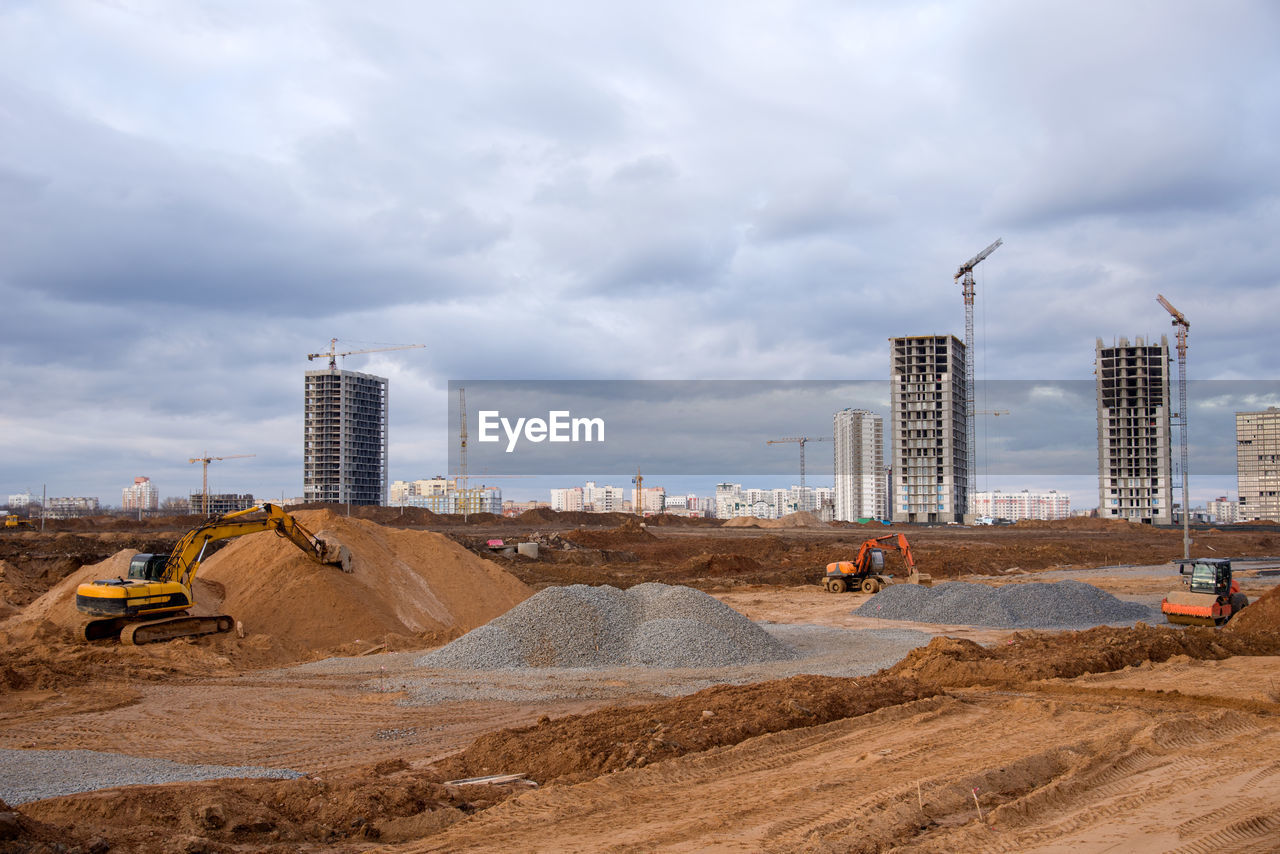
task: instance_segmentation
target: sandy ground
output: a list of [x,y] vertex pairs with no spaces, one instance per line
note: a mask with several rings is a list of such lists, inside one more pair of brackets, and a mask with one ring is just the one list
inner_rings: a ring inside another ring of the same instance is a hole
[[[1280,851],[1280,657],[1252,656],[1204,662],[1178,656],[1110,672],[992,687],[962,687],[860,716],[766,734],[585,780],[503,792],[494,806],[472,787],[433,788],[442,820],[380,824],[382,834],[356,832],[372,808],[362,802],[345,806],[342,838],[291,837],[264,819],[237,837],[228,825],[219,836],[191,816],[227,794],[215,784],[74,796],[26,805],[22,814],[53,827],[78,827],[111,839],[130,839],[127,825],[148,817],[126,810],[150,803],[172,821],[145,844],[119,843],[113,850],[243,852],[254,851],[932,851],[1157,852]],[[670,696],[670,674],[599,670],[544,690],[537,677],[503,676],[527,696],[511,698],[489,677],[440,678],[440,698],[427,703],[408,686],[418,650],[273,669],[235,667],[111,678],[105,656],[97,679],[0,692],[0,748],[89,749],[199,763],[293,768],[309,775],[300,785],[320,787],[347,774],[390,775],[378,798],[392,803],[406,778],[497,730],[604,709],[631,707]],[[868,619],[851,614],[867,597],[829,594],[809,583],[784,586],[738,584],[714,594],[752,619],[780,626],[813,626],[845,630],[908,629],[996,646],[1010,642],[1010,631]],[[1029,574],[1017,570],[964,579],[1008,583],[1076,578],[1149,605],[1179,582],[1166,562],[1147,565]],[[1274,588],[1280,576],[1256,575],[1251,564],[1240,580],[1252,599]],[[729,679],[729,674],[692,674],[682,691]],[[329,810],[314,796],[298,797],[304,815]],[[275,797],[275,783],[256,783],[265,804]],[[784,677],[781,670],[748,674],[752,680]],[[786,547],[822,537],[802,531]],[[998,540],[999,531],[955,535]],[[502,769],[538,777],[536,766]]]
[[931,699],[813,728],[764,736],[727,748],[617,773],[574,786],[528,792],[421,844],[391,847],[386,851],[728,851],[883,850],[908,837],[911,851],[1268,851],[1280,847],[1280,752],[1280,730],[1273,716],[1241,712],[1230,701],[1245,684],[1280,678],[1280,658],[1267,658],[1236,666],[1218,663],[1190,676],[1197,700],[1157,692],[1190,687],[1186,665],[1171,663],[1108,680],[1104,692],[1088,677],[1017,692],[965,691],[952,698]]

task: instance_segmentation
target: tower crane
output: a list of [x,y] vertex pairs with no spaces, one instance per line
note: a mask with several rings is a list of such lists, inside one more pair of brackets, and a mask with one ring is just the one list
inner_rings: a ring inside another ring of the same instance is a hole
[[1186,366],[1187,338],[1190,324],[1186,317],[1179,311],[1162,295],[1157,295],[1157,301],[1173,316],[1172,325],[1176,327],[1179,376],[1179,419],[1181,444],[1180,455],[1182,478],[1182,503],[1184,560],[1189,560],[1190,537],[1189,532],[1190,504],[1188,489],[1189,480],[1188,465],[1188,427]]
[[965,508],[967,513],[972,494],[976,491],[976,454],[975,441],[974,322],[973,315],[975,296],[975,283],[972,270],[1002,245],[1003,240],[999,238],[957,269],[954,279],[962,284],[965,308],[965,347],[966,353],[965,370],[966,398],[967,490]]
[[643,487],[642,489],[643,478],[642,473],[638,467],[637,473],[632,479],[634,486],[634,509],[639,516],[643,517]]
[[188,462],[191,464],[198,462],[202,462],[202,514],[208,516],[208,491],[207,474],[208,464],[212,461],[218,461],[230,459],[245,458],[255,457],[256,453],[246,455],[208,456],[197,458],[189,458]]
[[328,369],[337,370],[336,358],[351,355],[398,350],[425,348],[426,345],[419,344],[405,345],[395,345],[341,352],[336,352],[336,344],[339,339],[332,338],[329,351],[325,352],[307,354],[307,359],[311,361],[317,358],[328,358]]
[[802,496],[805,488],[805,445],[809,442],[819,442],[832,441],[827,437],[786,437],[773,440],[768,440],[765,444],[798,443],[800,447],[800,487],[802,491]]

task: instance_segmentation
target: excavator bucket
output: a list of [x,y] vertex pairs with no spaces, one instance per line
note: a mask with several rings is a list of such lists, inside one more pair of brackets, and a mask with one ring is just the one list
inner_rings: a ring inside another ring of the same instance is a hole
[[340,568],[343,572],[352,573],[352,561],[350,549],[346,546],[333,540],[327,532],[323,532],[315,538],[322,544],[322,559],[324,563]]

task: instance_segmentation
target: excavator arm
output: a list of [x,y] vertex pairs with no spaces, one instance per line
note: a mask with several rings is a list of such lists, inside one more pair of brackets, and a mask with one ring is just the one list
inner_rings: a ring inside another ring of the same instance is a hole
[[316,562],[340,567],[345,571],[349,571],[346,554],[342,549],[329,546],[276,504],[264,504],[226,515],[189,531],[174,547],[162,573],[163,581],[175,581],[189,588],[210,543],[273,529],[278,535],[288,539]]

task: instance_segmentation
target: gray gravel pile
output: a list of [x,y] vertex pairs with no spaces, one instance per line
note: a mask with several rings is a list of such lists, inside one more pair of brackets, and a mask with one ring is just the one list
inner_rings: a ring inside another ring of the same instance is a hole
[[1052,583],[1037,582],[1007,585],[997,588],[986,585],[952,581],[932,588],[906,584],[892,585],[874,596],[853,612],[859,616],[958,625],[962,624],[1004,628],[1075,628],[1156,620],[1156,614],[1145,605],[1121,600],[1092,585],[1071,580]]
[[418,666],[466,669],[502,669],[536,667],[590,667],[643,666],[669,668],[725,666],[793,659],[797,653],[737,612],[705,593],[686,587],[646,582],[624,591],[608,586],[575,585],[545,589],[503,615],[417,660]]
[[190,765],[164,760],[85,750],[28,750],[0,749],[0,800],[14,806],[53,797],[121,786],[197,781],[227,778],[268,778],[293,779],[303,776],[296,771],[248,766]]

